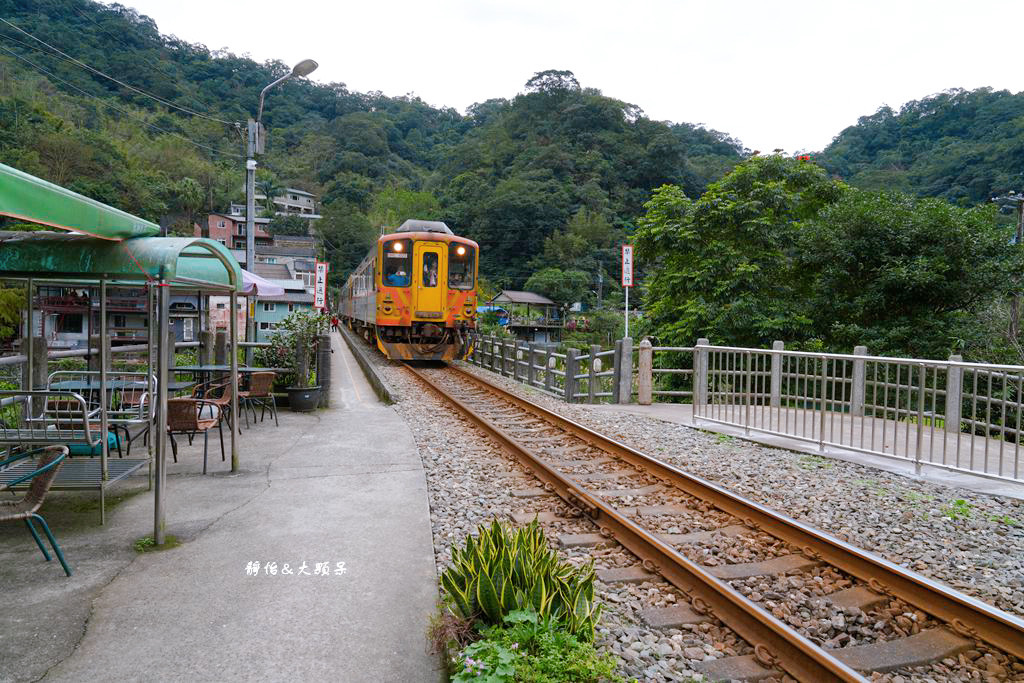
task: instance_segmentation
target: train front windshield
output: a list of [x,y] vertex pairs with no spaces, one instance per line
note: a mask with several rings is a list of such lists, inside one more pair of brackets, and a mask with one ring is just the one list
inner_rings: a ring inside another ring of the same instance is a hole
[[410,283],[412,241],[405,239],[400,239],[387,242],[384,246],[382,273],[383,282],[384,286],[394,286],[407,287]]
[[470,290],[474,288],[474,269],[475,249],[467,244],[452,243],[449,250],[448,269],[448,283],[450,288]]

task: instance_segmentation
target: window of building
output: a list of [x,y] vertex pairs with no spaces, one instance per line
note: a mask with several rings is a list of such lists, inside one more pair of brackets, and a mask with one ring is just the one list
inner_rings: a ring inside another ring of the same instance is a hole
[[294,308],[294,304],[290,303],[288,305],[288,310],[289,312],[293,312]]
[[451,288],[468,290],[474,288],[474,268],[475,250],[471,246],[452,242],[449,246],[449,260],[448,283]]
[[223,220],[219,220],[217,226],[217,227],[224,228],[226,224],[227,223]]
[[222,239],[218,238],[217,241],[223,245],[227,246],[226,245],[226,239]]
[[397,239],[385,243],[383,247],[384,254],[383,273],[383,281],[385,286],[398,286],[407,287],[410,283],[411,259],[410,254],[412,246],[412,241],[407,239]]
[[260,330],[275,330],[277,327],[276,323],[263,321],[260,324]]
[[62,333],[82,333],[83,321],[83,314],[62,314],[57,317],[57,332]]
[[114,315],[112,318],[112,326],[116,328],[122,328],[127,327],[126,316],[122,315]]
[[224,303],[217,303],[216,306],[217,309],[224,309],[226,308],[226,304]]
[[265,302],[263,305],[263,310],[266,312],[272,312],[276,310],[276,303]]

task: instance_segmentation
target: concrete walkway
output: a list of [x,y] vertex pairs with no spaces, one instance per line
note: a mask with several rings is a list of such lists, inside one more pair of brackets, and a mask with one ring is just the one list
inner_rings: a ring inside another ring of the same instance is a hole
[[347,348],[333,335],[332,407],[310,416],[281,411],[281,426],[266,421],[244,432],[240,446],[242,471],[232,476],[211,439],[211,475],[201,476],[202,445],[184,448],[168,472],[167,531],[184,542],[180,547],[138,555],[132,548],[133,541],[152,532],[152,494],[145,490],[145,479],[130,483],[127,489],[144,492],[121,503],[109,515],[107,528],[98,528],[90,497],[53,493],[44,510],[76,574],[67,580],[55,563],[45,563],[23,527],[0,526],[0,574],[7,606],[0,615],[0,681],[158,680],[225,681],[257,680],[440,681],[439,659],[427,653],[425,632],[438,595],[424,473],[410,431],[394,410],[379,404]]

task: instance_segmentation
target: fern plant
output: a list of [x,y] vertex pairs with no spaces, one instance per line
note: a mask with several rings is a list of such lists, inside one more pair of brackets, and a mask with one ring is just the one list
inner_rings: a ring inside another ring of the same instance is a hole
[[594,606],[593,596],[595,575],[592,561],[578,568],[559,560],[556,553],[550,549],[538,523],[535,519],[528,526],[514,530],[496,521],[480,527],[478,537],[467,539],[465,547],[453,550],[453,564],[441,575],[441,584],[446,594],[449,611],[467,620],[478,619],[489,625],[500,625],[508,614],[516,610],[532,609],[542,618],[560,622],[568,632],[585,642],[593,641],[595,625],[600,615],[601,606]]

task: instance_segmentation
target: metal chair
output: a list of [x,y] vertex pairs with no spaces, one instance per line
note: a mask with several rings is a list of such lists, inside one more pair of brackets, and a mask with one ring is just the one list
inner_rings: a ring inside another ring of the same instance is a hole
[[276,378],[276,372],[256,372],[251,374],[248,390],[239,392],[241,407],[245,411],[246,423],[248,428],[248,410],[252,409],[253,421],[256,422],[256,406],[261,406],[260,421],[262,422],[268,407],[275,421],[275,426],[279,426],[277,415],[276,400],[272,392],[273,384]]
[[[214,401],[191,398],[175,398],[167,400],[167,427],[171,442],[173,459],[177,463],[177,443],[173,437],[175,433],[183,433],[188,435],[188,439],[190,446],[194,436],[201,431],[204,435],[203,474],[207,474],[208,432],[215,427],[219,429],[222,461],[226,460],[223,436],[221,425],[223,412]],[[208,418],[200,416],[204,405],[210,405],[215,416]]]
[[67,457],[68,449],[64,446],[50,446],[15,455],[0,462],[0,468],[14,466],[17,461],[40,456],[31,471],[8,482],[0,485],[0,491],[7,490],[27,481],[31,482],[24,497],[15,501],[0,501],[0,522],[23,520],[47,562],[52,559],[41,540],[32,522],[36,520],[40,523],[44,532],[66,575],[70,577],[72,573],[57,542],[43,517],[37,513],[43,502],[63,461]]

